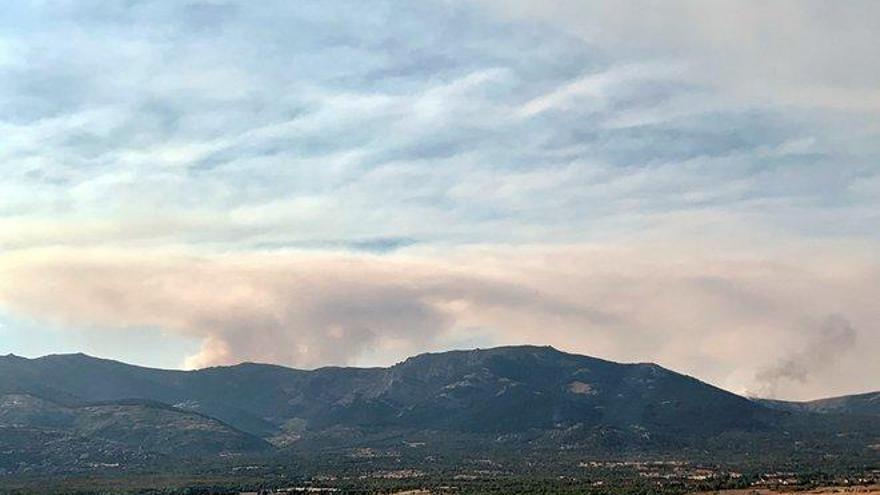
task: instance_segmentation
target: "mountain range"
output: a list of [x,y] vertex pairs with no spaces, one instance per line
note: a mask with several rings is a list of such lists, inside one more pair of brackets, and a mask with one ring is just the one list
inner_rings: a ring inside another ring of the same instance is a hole
[[768,407],[780,410],[796,412],[808,412],[828,414],[854,414],[880,416],[880,392],[842,396],[801,402],[766,399],[753,399]]
[[846,459],[880,460],[880,392],[804,403],[748,399],[651,363],[624,364],[561,352],[550,347],[520,346],[418,355],[388,368],[322,368],[308,371],[255,363],[187,371],[150,369],[78,354],[28,359],[10,355],[0,358],[0,473],[77,471],[112,466],[155,466],[183,460],[204,463],[236,456],[270,459],[415,445],[423,447],[425,459],[458,449],[498,453],[551,452],[582,456],[658,455],[675,456],[721,455],[744,458],[759,452],[806,458],[820,453]]

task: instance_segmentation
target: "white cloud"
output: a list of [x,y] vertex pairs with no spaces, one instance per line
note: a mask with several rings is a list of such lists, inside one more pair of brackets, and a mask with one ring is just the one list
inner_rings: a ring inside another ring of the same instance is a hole
[[697,0],[679,0],[660,2],[637,0],[618,2],[559,0],[544,2],[479,0],[499,15],[530,22],[545,22],[571,33],[623,60],[630,61],[670,59],[686,63],[689,69],[684,76],[690,82],[711,84],[728,95],[749,103],[768,105],[784,104],[861,112],[875,112],[880,106],[880,63],[873,54],[880,28],[880,5],[870,0],[860,0],[832,4],[819,0],[786,0],[771,2],[728,0],[708,2]]
[[664,79],[680,71],[674,63],[659,64],[655,63],[649,64],[633,64],[610,68],[597,74],[589,74],[528,102],[522,107],[520,114],[525,117],[530,117],[554,108],[563,110],[571,108],[605,110],[610,101],[610,93],[625,89],[627,84],[636,81],[655,81]]

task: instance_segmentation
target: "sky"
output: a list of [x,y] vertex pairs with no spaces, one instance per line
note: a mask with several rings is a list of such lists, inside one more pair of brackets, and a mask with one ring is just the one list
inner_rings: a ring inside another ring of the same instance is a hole
[[805,399],[880,389],[880,66],[880,3],[869,0],[557,1],[494,0],[356,1],[47,1],[9,1],[0,15],[0,352],[31,356],[80,351],[142,365],[185,369],[253,361],[308,368],[330,365],[388,365],[420,352],[528,343],[625,362],[654,362],[736,392],[776,398]]

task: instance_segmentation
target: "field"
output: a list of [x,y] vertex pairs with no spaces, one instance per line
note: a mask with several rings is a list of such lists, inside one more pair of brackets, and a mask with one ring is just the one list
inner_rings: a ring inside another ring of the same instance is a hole
[[867,495],[880,495],[880,485],[871,485],[869,486],[834,486],[809,489],[747,489],[727,490],[698,492],[692,495],[712,495],[716,494],[721,495],[817,495],[840,494]]

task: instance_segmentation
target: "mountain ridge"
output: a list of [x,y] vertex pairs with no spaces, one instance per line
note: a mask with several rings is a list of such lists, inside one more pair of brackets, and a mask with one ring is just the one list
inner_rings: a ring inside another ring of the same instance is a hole
[[459,353],[472,353],[504,351],[545,350],[567,356],[585,357],[593,360],[625,366],[652,366],[672,372],[684,377],[695,379],[708,386],[766,405],[776,404],[775,408],[783,410],[795,409],[803,405],[806,410],[810,404],[817,405],[850,398],[873,397],[880,403],[880,390],[876,390],[803,400],[795,400],[777,399],[737,394],[692,375],[675,371],[651,361],[620,362],[561,350],[549,345],[520,344],[490,347],[486,348],[458,349],[424,352],[410,356],[399,362],[386,366],[367,366],[329,365],[312,368],[299,368],[281,364],[255,361],[244,361],[233,364],[215,365],[202,368],[190,369],[165,368],[134,364],[115,359],[97,356],[82,352],[66,353],[53,353],[35,357],[26,357],[11,353],[0,355],[0,364],[5,359],[12,359],[22,362],[61,361],[79,359],[111,365],[120,365],[125,367],[164,373],[197,373],[214,371],[252,368],[285,370],[290,372],[307,373],[335,370],[365,371],[388,370],[422,358],[452,355]]
[[[560,351],[548,346],[506,346],[493,348],[418,354],[386,368],[324,367],[306,371],[272,364],[246,363],[193,370],[167,370],[136,366],[81,354],[51,355],[36,359],[0,357],[0,427],[14,432],[25,446],[39,445],[42,438],[62,438],[68,447],[53,455],[32,451],[33,458],[79,466],[67,454],[76,448],[85,449],[92,438],[101,451],[125,450],[133,438],[125,421],[140,424],[143,431],[170,431],[156,450],[181,442],[187,452],[201,452],[209,458],[224,450],[262,451],[271,456],[299,455],[308,458],[318,452],[350,452],[359,449],[396,449],[401,441],[417,444],[428,443],[438,452],[456,451],[466,445],[469,452],[587,452],[593,455],[710,455],[748,456],[751,449],[777,450],[788,455],[812,455],[824,449],[854,458],[877,456],[880,443],[880,417],[817,414],[779,407],[746,398],[653,363],[622,363]],[[17,394],[37,397],[74,411],[114,418],[110,429],[69,430],[38,421],[49,413],[38,404],[3,407],[3,399]],[[222,433],[220,443],[190,432],[185,426]],[[3,421],[15,415],[32,418],[31,423]]]
[[855,394],[850,394],[805,401],[794,401],[754,398],[756,402],[771,408],[787,411],[808,412],[822,414],[858,414],[880,416],[880,391],[874,391]]
[[[482,348],[435,351],[420,353],[388,366],[372,366],[366,367],[338,365],[323,366],[309,369],[297,368],[279,364],[248,361],[233,364],[212,366],[195,369],[185,369],[163,368],[132,364],[113,359],[96,356],[81,352],[71,353],[56,353],[30,358],[11,353],[0,356],[0,366],[6,360],[11,360],[21,363],[38,363],[95,364],[109,368],[121,368],[161,374],[182,376],[194,374],[206,374],[245,370],[265,372],[271,370],[283,373],[299,374],[326,373],[364,373],[388,371],[427,359],[449,358],[458,355],[476,355],[483,353],[526,352],[548,352],[564,357],[585,358],[598,362],[621,366],[638,367],[652,367],[676,374],[681,377],[692,379],[717,390],[732,394],[777,410],[797,410],[817,412],[831,412],[835,409],[832,404],[855,399],[867,399],[878,404],[878,413],[880,413],[880,390],[799,401],[742,396],[688,374],[676,372],[654,362],[620,362],[559,350],[552,346],[524,344]],[[2,381],[0,379],[0,392],[5,392]],[[117,400],[136,397],[124,397],[110,400]]]
[[[245,415],[256,413],[263,420],[281,427],[285,417],[299,417],[325,424],[345,407],[358,403],[369,405],[357,413],[358,422],[387,421],[390,403],[401,404],[392,416],[408,419],[424,426],[439,426],[445,421],[432,416],[427,409],[440,408],[466,415],[473,407],[493,408],[492,400],[518,401],[542,407],[548,396],[556,401],[550,414],[558,420],[574,421],[579,413],[590,413],[589,399],[604,396],[607,403],[593,408],[611,407],[632,416],[638,413],[609,393],[649,394],[653,383],[675,381],[676,385],[715,394],[748,409],[751,402],[724,390],[652,363],[621,363],[564,352],[548,346],[524,345],[418,354],[388,367],[326,367],[304,370],[269,364],[249,363],[192,370],[166,370],[137,366],[81,354],[58,354],[33,359],[17,358],[14,365],[0,361],[0,369],[8,368],[0,379],[0,393],[23,392],[69,405],[127,399],[148,399],[170,404],[183,404],[253,433],[265,435],[266,423],[255,431],[254,424],[245,425],[230,406],[247,409]],[[329,411],[313,411],[313,401],[324,401]],[[608,381],[600,386],[588,380]],[[231,396],[237,390],[248,397]],[[470,428],[480,427],[472,419]],[[371,407],[373,414],[364,416]]]

